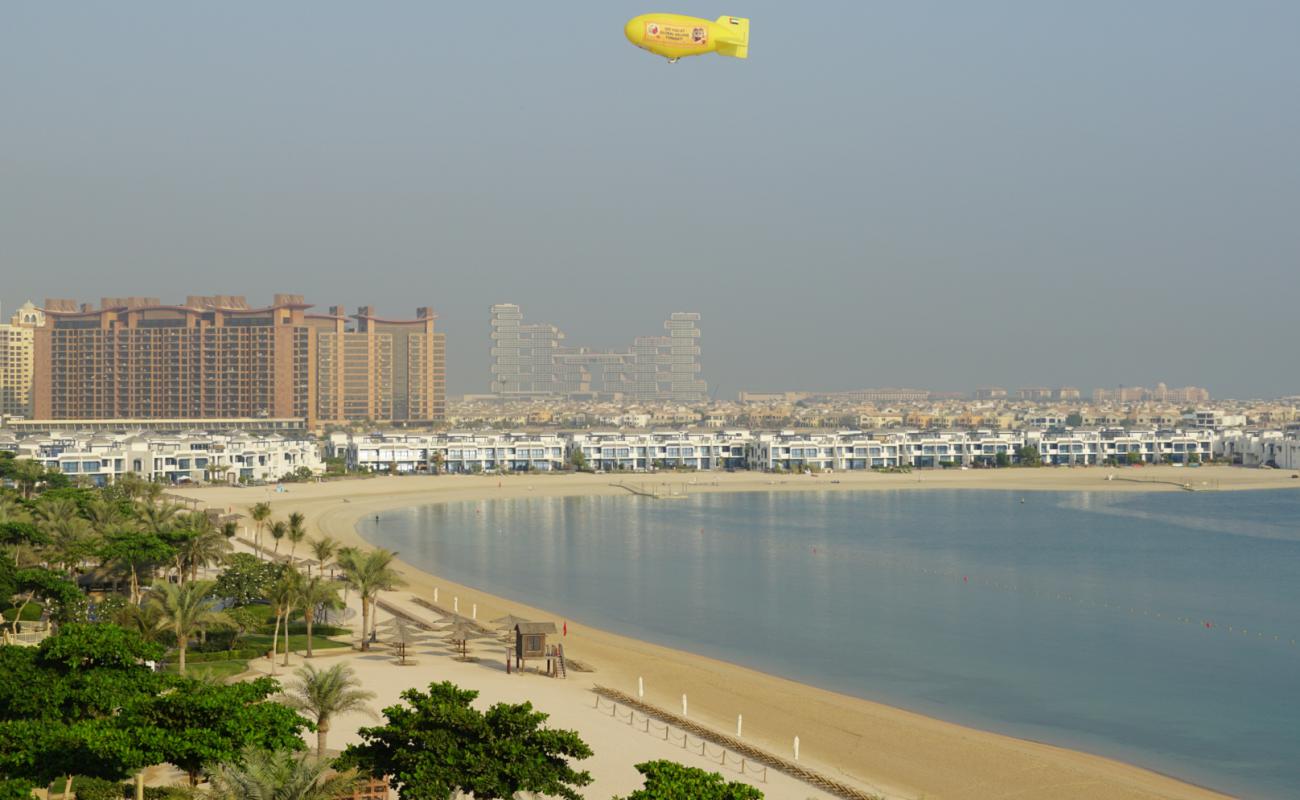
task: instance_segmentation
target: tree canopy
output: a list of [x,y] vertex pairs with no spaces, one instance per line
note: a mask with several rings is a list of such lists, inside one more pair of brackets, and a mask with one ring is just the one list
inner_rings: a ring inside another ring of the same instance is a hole
[[238,763],[242,750],[248,747],[272,750],[302,750],[304,745],[299,732],[310,724],[293,709],[268,699],[279,692],[279,683],[272,678],[262,677],[251,681],[223,684],[197,679],[177,679],[169,690],[156,697],[135,703],[122,714],[132,727],[154,729],[159,735],[159,760],[169,762],[186,771],[193,786],[206,764]]
[[548,715],[535,711],[530,703],[516,704],[499,703],[482,713],[470,705],[479,693],[444,682],[431,684],[427,693],[414,688],[401,693],[405,704],[384,708],[387,724],[359,730],[364,743],[347,747],[339,763],[376,775],[387,775],[403,800],[443,800],[457,790],[483,800],[501,800],[521,791],[581,800],[575,787],[585,786],[593,780],[588,772],[573,770],[569,761],[587,758],[593,753],[576,732],[543,727]]
[[645,785],[623,800],[763,800],[764,794],[754,787],[741,782],[729,781],[719,774],[665,760],[658,760],[637,764],[636,768],[645,778]]

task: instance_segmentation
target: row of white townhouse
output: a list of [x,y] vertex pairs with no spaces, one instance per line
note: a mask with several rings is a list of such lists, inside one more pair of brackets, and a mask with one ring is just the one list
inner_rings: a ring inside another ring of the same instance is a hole
[[349,470],[402,474],[425,473],[451,473],[455,474],[504,471],[551,471],[563,468],[568,458],[568,440],[556,434],[465,433],[418,434],[396,432],[390,433],[358,435],[332,434],[326,446],[331,457],[344,457]]
[[1240,431],[1221,434],[1216,446],[1216,455],[1233,463],[1251,467],[1265,466],[1282,469],[1300,469],[1300,427],[1293,427],[1285,431]]
[[146,431],[126,433],[58,432],[19,438],[8,432],[0,433],[0,450],[11,452],[15,457],[32,459],[47,467],[100,486],[111,483],[123,475],[132,474],[145,479],[174,483],[197,481],[237,483],[241,482],[272,481],[298,474],[320,474],[324,467],[318,442],[313,438],[243,432],[216,433],[195,430],[174,434],[162,434]]
[[877,435],[854,432],[828,434],[758,433],[751,448],[750,468],[762,470],[797,470],[806,468],[844,470],[906,467],[919,468],[950,466],[994,466],[1020,463],[1028,450],[1037,450],[1039,461],[1049,465],[1096,465],[1110,463],[1199,463],[1213,459],[1216,434],[1204,430],[1136,431],[1117,429],[1113,430],[1048,432],[1038,431],[1016,432],[971,431],[947,432],[912,431]]
[[349,469],[397,473],[463,473],[505,471],[555,471],[575,465],[602,471],[644,471],[680,468],[697,470],[744,469],[765,471],[815,469],[842,471],[893,467],[990,466],[1019,463],[1026,447],[1037,450],[1040,462],[1052,465],[1081,465],[1113,463],[1188,463],[1210,461],[1216,454],[1217,433],[1206,430],[1112,430],[1081,431],[969,432],[758,432],[744,430],[625,432],[621,431],[531,434],[501,432],[471,433],[333,435],[328,445],[332,456],[345,457]]
[[[1018,463],[1030,447],[1045,465],[1091,465],[1111,463],[1196,463],[1218,458],[1247,466],[1300,467],[1300,429],[1285,431],[1136,430],[1100,429],[1014,432],[844,431],[830,433],[750,430],[539,433],[488,432],[332,434],[325,443],[326,455],[344,458],[350,470],[406,474],[553,471],[579,464],[601,471],[645,471],[680,468],[696,470],[743,469],[768,471],[814,469],[841,471],[897,467],[981,466]],[[320,444],[314,439],[286,434],[189,430],[177,433],[131,432],[58,432],[22,437],[0,430],[0,449],[101,486],[127,473],[173,483],[202,480],[228,482],[272,481],[295,474],[318,474],[324,469]]]

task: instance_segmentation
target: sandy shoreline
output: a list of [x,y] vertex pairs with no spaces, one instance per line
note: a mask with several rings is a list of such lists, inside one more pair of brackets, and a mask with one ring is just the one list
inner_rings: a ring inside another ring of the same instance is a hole
[[[1019,797],[1083,798],[1217,798],[1223,795],[1114,760],[968,728],[877,703],[827,691],[715,660],[570,623],[566,651],[597,670],[592,674],[572,673],[568,683],[588,687],[594,682],[635,693],[638,677],[644,677],[647,701],[670,709],[679,707],[681,693],[689,694],[691,716],[722,731],[734,730],[736,714],[744,713],[745,738],[774,752],[788,754],[794,734],[800,736],[802,760],[825,774],[895,797],[962,798]],[[628,494],[612,484],[621,481],[650,489],[691,492],[935,489],[998,489],[1020,491],[1182,491],[1177,484],[1192,484],[1192,488],[1226,490],[1300,488],[1289,472],[1215,467],[1116,469],[1092,468],[1075,469],[932,471],[904,474],[839,474],[816,477],[756,474],[556,475],[402,477],[286,485],[284,494],[257,488],[201,488],[179,492],[207,504],[239,511],[269,498],[277,518],[295,510],[306,514],[309,526],[349,545],[366,544],[355,531],[356,520],[379,511],[428,503],[544,496]],[[480,620],[512,612],[534,619],[561,619],[541,609],[530,608],[401,564],[408,586],[393,597],[431,596],[437,586],[443,606],[458,596],[464,614],[476,603]]]

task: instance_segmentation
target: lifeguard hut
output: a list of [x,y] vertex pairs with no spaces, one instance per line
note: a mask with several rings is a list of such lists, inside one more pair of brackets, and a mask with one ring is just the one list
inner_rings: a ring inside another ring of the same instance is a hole
[[549,645],[546,638],[557,633],[556,625],[551,622],[520,622],[515,625],[515,667],[522,673],[527,659],[546,659],[546,675],[565,678],[566,672],[562,644]]

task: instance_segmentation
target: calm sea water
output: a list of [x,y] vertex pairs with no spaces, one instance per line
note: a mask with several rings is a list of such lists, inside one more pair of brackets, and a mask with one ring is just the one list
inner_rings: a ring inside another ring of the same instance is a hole
[[1247,797],[1300,798],[1300,507],[1300,491],[1151,494],[1029,493],[978,491],[716,494],[666,502],[632,497],[550,498],[433,505],[387,513],[359,524],[361,535],[429,571],[596,626],[964,724],[1110,756]]

